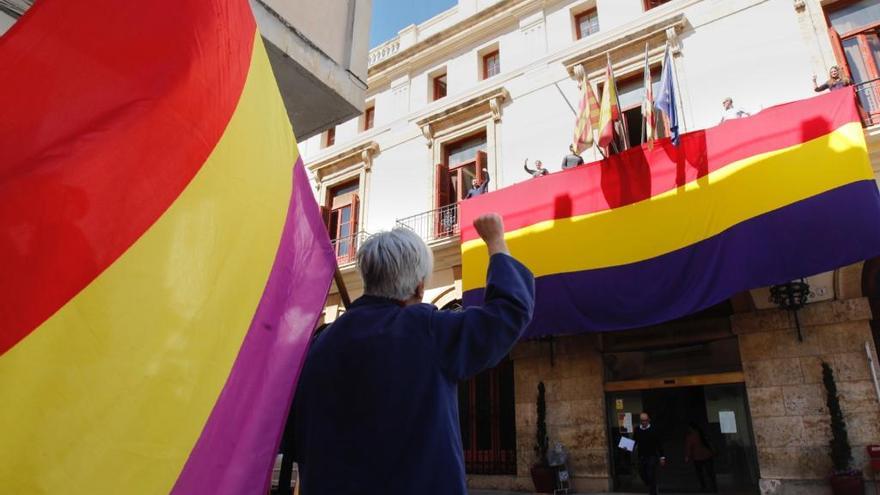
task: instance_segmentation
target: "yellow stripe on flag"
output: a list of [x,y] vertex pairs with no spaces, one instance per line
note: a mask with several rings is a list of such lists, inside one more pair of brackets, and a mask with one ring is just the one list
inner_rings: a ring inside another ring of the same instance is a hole
[[[825,135],[802,144],[750,157],[728,165],[684,186],[627,206],[563,219],[543,221],[505,234],[511,252],[538,276],[580,271],[628,264],[656,257],[707,239],[741,222],[850,183],[874,178],[867,156],[863,130],[859,122],[851,122]],[[478,238],[462,244],[463,291],[484,287],[488,260],[485,244]],[[827,163],[849,162],[830,174]]]
[[0,486],[9,494],[161,494],[170,492],[221,391],[261,297],[278,248],[291,194],[292,169],[298,155],[290,125],[268,130],[264,122],[288,122],[260,35],[256,32],[251,65],[241,98],[224,134],[198,174],[163,216],[120,258],[49,319],[0,358],[0,439]]

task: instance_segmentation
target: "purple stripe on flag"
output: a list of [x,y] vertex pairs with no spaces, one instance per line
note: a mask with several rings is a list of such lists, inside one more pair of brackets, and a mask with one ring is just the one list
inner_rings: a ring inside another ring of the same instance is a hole
[[[880,255],[880,196],[875,181],[867,180],[852,183],[745,221],[711,238],[667,254],[639,262],[620,266],[540,277],[536,281],[536,311],[525,336],[557,335],[629,329],[661,323],[691,314],[721,302],[737,293],[827,271]],[[464,305],[478,305],[483,299],[483,288],[464,293]]]
[[174,495],[220,494],[268,494],[268,483],[288,411],[310,338],[323,307],[335,266],[335,259],[301,159],[295,164],[292,196],[279,247],[264,293],[227,381],[209,418],[172,491]]

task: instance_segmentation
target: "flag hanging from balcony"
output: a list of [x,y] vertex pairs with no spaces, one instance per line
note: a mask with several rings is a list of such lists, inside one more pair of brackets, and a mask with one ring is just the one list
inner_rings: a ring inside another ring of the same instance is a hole
[[464,304],[477,304],[482,300],[488,259],[486,248],[471,225],[477,214],[494,211],[503,214],[510,251],[536,274],[537,308],[527,336],[605,331],[648,326],[688,315],[721,302],[742,291],[812,275],[880,255],[880,202],[852,89],[767,109],[755,116],[728,122],[724,126],[683,134],[678,148],[667,139],[658,140],[654,149],[632,149],[596,163],[547,176],[541,181],[526,181],[461,204]]
[[649,62],[649,54],[648,45],[646,42],[645,51],[645,62],[643,80],[645,91],[645,99],[642,105],[642,113],[644,129],[643,140],[647,142],[649,150],[653,148],[655,133],[654,103],[653,90],[653,85]]
[[0,486],[2,493],[267,494],[271,469],[304,352],[327,293],[335,263],[271,68],[248,3],[244,0],[163,0],[147,2],[93,1],[39,1],[0,41],[0,225]]
[[580,153],[588,149],[593,146],[594,140],[593,134],[594,130],[599,128],[599,104],[597,99],[587,78],[585,76],[580,83],[581,99],[574,132],[574,145],[576,153]]
[[676,92],[675,89],[673,60],[669,45],[667,44],[662,68],[661,79],[659,91],[655,101],[655,107],[663,112],[667,122],[671,136],[671,141],[673,145],[678,145],[680,138],[679,123]]

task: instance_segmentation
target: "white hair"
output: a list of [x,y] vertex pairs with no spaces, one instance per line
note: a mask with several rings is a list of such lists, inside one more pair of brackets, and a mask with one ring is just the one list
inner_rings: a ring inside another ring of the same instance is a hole
[[390,231],[382,232],[370,236],[359,248],[357,254],[358,267],[365,287],[364,291],[366,295],[379,296],[404,301],[414,295],[419,285],[427,280],[433,268],[433,256],[425,242],[413,230],[398,227]]

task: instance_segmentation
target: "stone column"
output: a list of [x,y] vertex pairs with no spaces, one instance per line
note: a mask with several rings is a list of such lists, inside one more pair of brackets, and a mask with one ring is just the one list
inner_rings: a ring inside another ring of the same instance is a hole
[[792,316],[786,311],[770,310],[732,316],[732,327],[738,338],[759,462],[762,495],[829,493],[827,478],[832,471],[829,455],[830,423],[822,377],[821,362],[829,362],[834,372],[854,458],[854,467],[863,469],[870,478],[864,446],[880,442],[880,407],[868,363],[865,343],[877,360],[870,328],[871,310],[866,299],[860,298],[810,304],[799,312],[805,341],[798,342]]
[[[551,448],[557,440],[563,444],[569,456],[568,466],[572,477],[573,492],[601,492],[609,490],[609,477],[607,427],[605,411],[602,357],[596,348],[594,336],[557,337],[553,342],[527,342],[518,345],[510,355],[514,362],[518,470],[518,478],[526,482],[526,489],[531,490],[530,468],[536,461],[533,449],[535,442],[537,385],[542,380],[545,385],[547,427]],[[551,344],[553,348],[553,361],[551,364]]]

